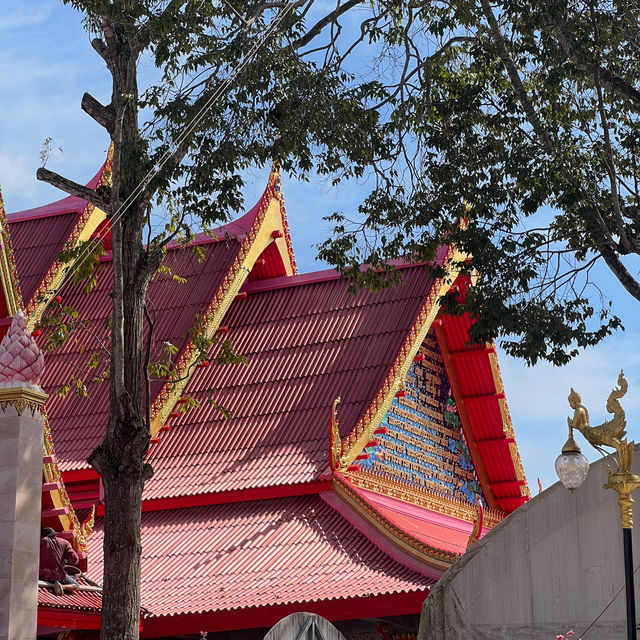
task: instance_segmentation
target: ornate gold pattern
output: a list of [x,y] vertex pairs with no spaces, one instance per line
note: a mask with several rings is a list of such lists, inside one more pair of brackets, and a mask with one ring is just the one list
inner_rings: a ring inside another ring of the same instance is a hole
[[[261,199],[257,215],[247,235],[242,242],[236,258],[204,314],[196,331],[210,339],[214,335],[227,311],[249,274],[256,260],[268,242],[273,241],[270,235],[260,232],[273,199],[277,202],[278,211],[284,225],[286,221],[283,213],[279,171],[274,165],[266,190]],[[169,382],[164,385],[151,407],[151,437],[157,434],[182,395],[195,369],[200,354],[193,341],[189,339],[179,358],[176,367],[178,382]],[[260,234],[265,245],[256,250],[255,243]],[[286,247],[292,252],[290,239]],[[295,261],[291,266],[295,269]]]
[[291,237],[287,218],[282,189],[281,178],[279,166],[274,163],[272,170],[272,174],[274,171],[277,175],[274,191],[274,194],[280,205],[280,209],[282,218],[283,230],[287,248],[287,251],[291,265],[292,271],[294,275],[298,273],[297,265],[295,259]]
[[331,468],[335,469],[339,462],[339,458],[341,450],[341,445],[337,415],[337,406],[340,402],[341,398],[337,397],[332,404],[331,413],[330,442],[330,454],[329,459]]
[[[464,501],[424,488],[409,484],[396,479],[384,477],[376,473],[362,469],[347,472],[346,477],[356,486],[418,506],[462,520],[473,523],[477,516],[477,508],[473,505]],[[495,509],[488,508],[484,510],[484,527],[492,528],[505,518],[505,514]]]
[[23,414],[24,410],[28,408],[33,416],[41,410],[48,395],[42,391],[37,391],[34,389],[26,387],[7,387],[5,388],[0,388],[0,408],[4,414],[9,406],[13,407],[19,415]]
[[87,550],[87,540],[93,529],[95,513],[95,507],[93,507],[90,515],[85,522],[81,525],[68,495],[57,463],[49,424],[45,409],[43,407],[42,416],[44,426],[43,449],[43,455],[49,457],[53,461],[44,463],[44,477],[46,483],[56,483],[59,487],[49,492],[55,507],[67,507],[68,513],[59,517],[61,530],[70,530],[74,531],[73,545],[76,550],[84,552]]
[[[55,293],[57,288],[62,282],[66,272],[70,265],[66,263],[61,263],[57,258],[48,270],[31,299],[27,304],[25,313],[28,318],[28,328],[32,331]],[[72,248],[80,241],[87,240],[105,217],[105,213],[91,204],[87,203],[64,246],[65,250]],[[113,144],[111,144],[103,170],[98,182],[97,187],[110,185],[111,179],[113,156]]]
[[382,421],[413,362],[413,359],[425,338],[440,307],[439,300],[451,287],[460,269],[456,265],[464,261],[465,255],[456,250],[455,247],[450,247],[443,262],[447,270],[447,275],[433,283],[417,319],[411,328],[380,389],[363,416],[342,443],[342,453],[339,466],[341,470],[345,471],[360,453],[372,436],[373,432]]
[[467,550],[471,548],[480,537],[483,525],[484,515],[484,511],[481,500],[478,498],[476,508],[477,514],[474,522],[474,526],[467,543]]
[[392,523],[357,494],[339,474],[334,474],[332,484],[338,496],[351,506],[369,522],[375,526],[384,536],[405,552],[429,565],[444,571],[459,558],[461,554],[440,549],[431,546],[415,538],[399,528]]
[[18,309],[23,310],[23,305],[18,276],[7,219],[1,192],[0,190],[0,240],[2,243],[0,265],[0,278],[7,304],[8,316],[14,316]]

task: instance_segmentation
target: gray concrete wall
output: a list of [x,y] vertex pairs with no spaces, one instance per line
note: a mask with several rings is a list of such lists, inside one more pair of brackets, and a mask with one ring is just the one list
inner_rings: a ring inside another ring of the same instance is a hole
[[[559,482],[541,493],[511,515],[481,540],[449,570],[432,590],[423,607],[419,636],[419,640],[495,640],[502,639],[535,640],[555,637],[573,628],[578,639],[602,612],[601,619],[585,634],[584,639],[611,640],[626,637],[626,618],[622,537],[616,493],[601,486],[606,482],[605,459],[592,465],[584,485],[572,495]],[[640,563],[640,508],[635,507],[634,567]],[[640,476],[640,454],[636,448],[633,469]],[[640,594],[637,572],[635,585],[636,595]],[[640,490],[635,498],[640,501]],[[612,600],[611,606],[602,613]]]
[[0,409],[0,640],[32,640],[36,637],[37,619],[37,592],[42,484],[43,426],[39,411],[34,417],[28,408],[20,417],[13,406],[9,405],[4,412]]

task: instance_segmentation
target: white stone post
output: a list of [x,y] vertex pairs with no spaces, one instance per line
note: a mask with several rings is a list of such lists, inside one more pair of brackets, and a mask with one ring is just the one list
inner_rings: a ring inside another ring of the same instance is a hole
[[0,403],[5,406],[0,412],[0,640],[32,640],[36,637],[37,621],[37,591],[41,518],[43,425],[39,408],[46,398],[45,394],[22,388],[0,389]]

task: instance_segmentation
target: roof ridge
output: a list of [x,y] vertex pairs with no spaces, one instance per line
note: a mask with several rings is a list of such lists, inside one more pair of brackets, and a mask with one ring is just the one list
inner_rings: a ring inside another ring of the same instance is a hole
[[[247,282],[241,290],[248,294],[259,293],[271,290],[277,290],[292,287],[331,281],[342,277],[339,271],[331,268],[322,270],[296,274],[291,276],[283,276],[257,281]],[[389,264],[399,270],[404,270],[424,266],[425,262],[420,262],[410,263],[399,260],[390,262]]]

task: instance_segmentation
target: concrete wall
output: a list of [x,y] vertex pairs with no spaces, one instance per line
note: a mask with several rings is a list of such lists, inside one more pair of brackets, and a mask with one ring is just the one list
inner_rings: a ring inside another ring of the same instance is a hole
[[[612,603],[584,639],[611,640],[626,637],[626,618],[622,536],[616,492],[601,487],[606,481],[606,459],[593,464],[583,486],[573,494],[557,483],[521,507],[481,540],[444,575],[423,605],[419,640],[496,640],[501,639],[536,640],[555,637],[573,628],[577,640],[613,599]],[[634,568],[640,563],[640,510],[635,507]],[[636,448],[633,469],[640,476],[640,454]],[[640,595],[637,572],[635,585],[636,595]],[[640,490],[635,497],[640,501]]]
[[33,418],[28,408],[20,417],[13,406],[9,405],[4,412],[0,409],[0,640],[32,640],[36,637],[37,619],[37,591],[42,483],[43,427],[39,411]]

